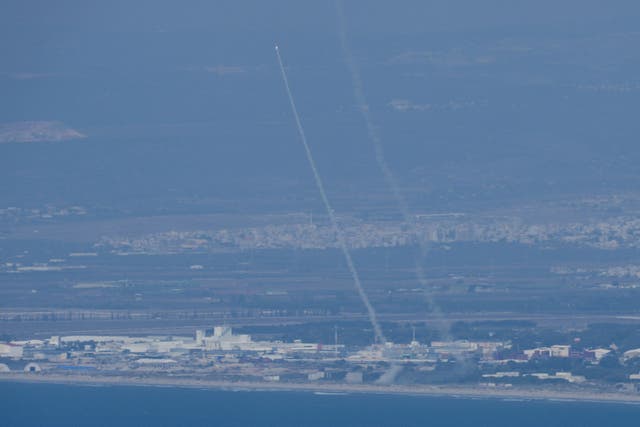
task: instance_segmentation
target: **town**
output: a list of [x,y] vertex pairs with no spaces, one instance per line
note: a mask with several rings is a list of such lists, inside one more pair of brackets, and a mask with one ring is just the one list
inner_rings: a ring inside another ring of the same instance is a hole
[[[584,386],[598,385],[599,381],[572,372],[554,369],[558,360],[570,360],[586,365],[600,365],[615,351],[610,348],[583,348],[577,345],[562,344],[519,350],[508,342],[459,340],[422,343],[413,338],[409,343],[379,343],[362,347],[340,345],[337,328],[333,344],[310,343],[295,339],[291,342],[275,341],[254,341],[249,334],[235,334],[230,326],[223,325],[207,329],[199,329],[191,336],[97,336],[87,335],[53,336],[47,339],[16,340],[0,344],[0,374],[14,373],[43,376],[52,375],[88,375],[96,379],[112,376],[146,377],[163,376],[231,381],[280,382],[320,382],[358,384],[404,382],[401,371],[411,372],[410,379],[415,383],[430,383],[430,376],[436,378],[443,369],[451,374],[447,381],[457,378],[463,382],[492,387],[511,387],[515,384],[540,384],[551,381]],[[625,391],[640,392],[640,372],[629,375]],[[640,360],[640,348],[622,352],[621,363]]]
[[[640,244],[638,238],[640,223],[636,216],[617,216],[604,219],[594,218],[586,221],[565,223],[536,223],[517,216],[485,217],[456,213],[429,215],[416,215],[412,220],[416,230],[409,230],[400,222],[391,220],[367,221],[351,217],[344,217],[341,222],[348,246],[355,249],[411,246],[421,241],[435,243],[476,242],[488,243],[505,242],[532,245],[543,244],[570,245],[608,250],[623,248],[637,248]],[[132,254],[164,254],[295,248],[300,249],[327,249],[337,247],[337,239],[330,224],[320,221],[313,222],[312,216],[291,215],[286,224],[273,224],[252,227],[208,229],[185,231],[166,231],[133,237],[119,236],[104,236],[94,244],[94,249],[125,255]]]

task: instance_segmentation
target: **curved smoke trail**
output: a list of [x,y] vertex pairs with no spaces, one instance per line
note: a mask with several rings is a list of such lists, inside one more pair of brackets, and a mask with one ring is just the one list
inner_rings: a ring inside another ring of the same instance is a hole
[[[383,175],[387,185],[390,189],[399,208],[404,222],[412,236],[416,239],[420,249],[420,256],[415,263],[415,274],[425,294],[428,311],[437,316],[442,317],[441,311],[427,292],[428,283],[422,261],[428,252],[428,248],[424,239],[420,238],[415,218],[410,212],[408,204],[402,193],[395,177],[385,158],[383,146],[378,131],[374,125],[364,92],[363,85],[359,70],[349,46],[347,39],[345,18],[341,0],[336,0],[336,7],[338,16],[340,41],[344,57],[353,83],[355,100],[364,120],[369,138],[373,146],[377,164]],[[441,331],[444,338],[448,338],[449,332],[449,326],[444,326]]]
[[328,214],[333,230],[338,240],[339,245],[342,251],[359,296],[366,308],[370,322],[373,327],[376,340],[382,344],[386,344],[386,339],[378,322],[376,313],[365,292],[343,235],[340,229],[334,212],[325,191],[323,183],[319,174],[304,132],[290,88],[284,66],[280,54],[278,46],[276,44],[275,49],[283,81],[289,100],[301,141],[304,147],[308,161],[313,173],[316,185],[319,191],[324,205]]

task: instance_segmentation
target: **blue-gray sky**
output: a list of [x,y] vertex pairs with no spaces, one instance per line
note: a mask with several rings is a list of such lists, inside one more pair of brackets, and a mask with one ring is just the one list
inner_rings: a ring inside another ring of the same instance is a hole
[[[350,185],[360,188],[384,186],[352,96],[351,83],[339,45],[335,2],[265,1],[170,2],[166,1],[4,1],[0,19],[0,122],[58,121],[85,134],[88,138],[56,143],[0,144],[0,198],[8,204],[87,201],[113,203],[134,198],[167,198],[174,194],[207,196],[224,194],[239,198],[268,191],[295,191],[314,188],[296,137],[275,61],[273,43],[280,43],[301,114],[324,177],[337,189]],[[356,61],[360,64],[366,92],[392,168],[406,187],[417,185],[447,197],[501,198],[634,189],[640,152],[636,149],[637,121],[635,116],[640,98],[640,24],[640,7],[631,1],[493,1],[346,1],[347,29]]]

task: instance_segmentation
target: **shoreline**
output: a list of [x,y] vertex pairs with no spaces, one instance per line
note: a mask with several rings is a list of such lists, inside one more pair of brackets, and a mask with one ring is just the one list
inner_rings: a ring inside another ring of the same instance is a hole
[[640,394],[632,394],[591,391],[559,391],[548,389],[529,389],[513,388],[509,389],[495,388],[483,388],[471,386],[421,386],[399,385],[357,384],[284,383],[202,380],[181,378],[159,377],[138,378],[134,377],[108,377],[77,375],[47,375],[2,373],[0,377],[0,382],[39,383],[58,384],[62,385],[152,387],[219,390],[219,391],[296,392],[325,393],[330,394],[337,393],[395,395],[479,399],[486,399],[582,402],[626,404],[640,405]]

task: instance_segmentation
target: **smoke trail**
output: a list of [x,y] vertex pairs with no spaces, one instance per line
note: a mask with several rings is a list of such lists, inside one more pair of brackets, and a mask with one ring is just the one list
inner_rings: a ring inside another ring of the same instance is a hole
[[386,344],[386,339],[377,320],[375,311],[368,298],[360,281],[359,277],[343,235],[338,225],[335,215],[325,191],[324,186],[319,174],[304,132],[290,88],[284,66],[280,54],[278,46],[276,44],[275,49],[282,77],[299,134],[300,138],[305,150],[308,162],[312,170],[316,184],[329,217],[334,232],[337,238],[358,293],[367,310],[369,320],[373,327],[376,340],[382,344]]
[[[386,160],[380,136],[373,123],[364,92],[363,85],[359,70],[352,54],[347,40],[345,18],[341,0],[336,0],[336,7],[338,16],[340,40],[343,53],[353,83],[355,99],[364,120],[369,138],[373,145],[377,164],[383,175],[387,185],[391,190],[394,198],[400,210],[403,220],[411,235],[415,237],[419,246],[420,254],[415,263],[415,274],[421,286],[425,292],[426,301],[429,311],[439,317],[443,317],[440,309],[426,292],[428,285],[424,268],[422,262],[428,251],[427,243],[419,235],[415,218],[410,212],[408,204],[401,191],[394,175]],[[446,339],[449,334],[449,328],[447,324],[440,331]]]
[[394,383],[397,376],[402,372],[403,368],[402,365],[392,364],[387,371],[382,374],[375,382],[378,384],[386,385],[390,385]]

